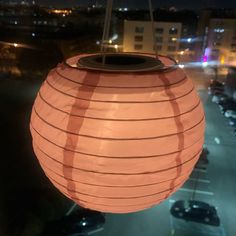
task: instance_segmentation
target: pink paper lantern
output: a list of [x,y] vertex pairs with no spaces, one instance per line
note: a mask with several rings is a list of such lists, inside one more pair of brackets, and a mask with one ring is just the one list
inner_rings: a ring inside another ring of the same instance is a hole
[[[45,173],[52,183],[65,195],[83,207],[103,212],[122,213],[139,211],[153,206],[163,201],[180,188],[189,177],[200,155],[204,141],[205,118],[200,99],[196,93],[192,82],[178,66],[166,71],[151,71],[132,73],[83,70],[76,67],[77,61],[86,56],[82,55],[70,59],[59,65],[49,73],[39,92],[34,105],[31,118],[31,129],[34,151]],[[166,57],[159,57],[165,66],[173,66],[173,61]]]

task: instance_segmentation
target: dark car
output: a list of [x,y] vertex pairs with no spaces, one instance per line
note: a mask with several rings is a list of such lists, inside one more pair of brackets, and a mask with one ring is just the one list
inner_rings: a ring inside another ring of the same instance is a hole
[[236,119],[231,117],[229,119],[229,125],[232,126],[236,126]]
[[208,86],[213,87],[224,87],[224,83],[221,82],[217,80],[210,80],[210,85]]
[[197,164],[208,164],[209,162],[208,158],[207,157],[209,154],[209,150],[205,147],[204,149],[203,147],[202,153],[201,153]]
[[209,87],[208,88],[208,93],[212,95],[218,94],[219,93],[223,93],[224,91],[224,84],[216,80],[212,80],[210,83]]
[[54,235],[59,236],[76,236],[85,235],[94,231],[95,232],[101,230],[103,226],[105,223],[105,219],[104,214],[94,211],[86,209],[81,209],[74,211],[71,215],[67,216],[65,216],[61,219],[54,221],[50,222],[46,227],[42,235],[43,236],[50,236]]
[[224,114],[227,110],[231,110],[235,111],[236,109],[236,103],[232,100],[227,100],[223,102],[221,102],[219,103],[219,107],[222,113]]
[[193,221],[201,223],[209,224],[210,225],[219,226],[220,224],[220,220],[217,214],[216,208],[206,203],[199,201],[191,200],[187,201],[183,200],[179,200],[174,203],[171,208],[171,213],[174,217],[183,219],[187,221]]

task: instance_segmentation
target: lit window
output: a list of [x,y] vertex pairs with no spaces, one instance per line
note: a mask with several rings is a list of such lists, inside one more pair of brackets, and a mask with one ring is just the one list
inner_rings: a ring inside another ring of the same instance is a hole
[[134,47],[135,50],[142,50],[143,49],[143,45],[141,44],[135,44]]
[[144,33],[144,27],[136,27],[135,30],[136,33]]
[[176,51],[176,47],[174,46],[168,46],[168,51]]
[[177,29],[173,27],[170,29],[169,30],[169,34],[174,35],[174,34],[178,34],[178,29]]
[[161,43],[163,42],[163,37],[156,37],[156,42]]
[[170,37],[169,38],[168,42],[171,43],[176,43],[177,39],[178,38]]
[[143,36],[135,36],[135,41],[138,42],[142,42],[143,40]]
[[156,28],[155,31],[157,34],[163,34],[164,30],[163,28]]

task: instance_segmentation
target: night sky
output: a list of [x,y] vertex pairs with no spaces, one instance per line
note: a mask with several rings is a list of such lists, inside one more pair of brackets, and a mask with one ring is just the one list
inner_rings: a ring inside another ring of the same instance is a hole
[[[153,0],[154,5],[157,7],[165,7],[174,6],[178,8],[188,8],[192,9],[195,8],[218,7],[229,8],[231,7],[236,8],[236,0],[183,0]],[[39,4],[58,6],[67,6],[86,5],[90,5],[95,4],[96,0],[43,0],[36,0],[36,2],[41,3]],[[115,6],[120,7],[144,8],[144,7],[148,5],[148,0],[119,0],[114,1]],[[103,4],[104,4],[105,0],[98,0],[98,3]]]

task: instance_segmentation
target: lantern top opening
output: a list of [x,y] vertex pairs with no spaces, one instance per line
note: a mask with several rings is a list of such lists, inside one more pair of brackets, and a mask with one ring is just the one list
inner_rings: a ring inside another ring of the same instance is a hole
[[142,55],[137,54],[117,53],[110,53],[105,55],[101,54],[95,54],[82,57],[78,60],[77,64],[77,68],[87,70],[101,71],[110,72],[139,72],[158,71],[163,70],[165,67],[163,63],[158,59],[149,55],[141,54]]

